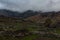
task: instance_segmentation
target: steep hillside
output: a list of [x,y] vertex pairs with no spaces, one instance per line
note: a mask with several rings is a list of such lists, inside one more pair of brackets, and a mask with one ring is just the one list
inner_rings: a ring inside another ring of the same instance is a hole
[[24,40],[47,40],[45,39],[50,40],[60,40],[60,12],[36,12],[29,10],[25,12],[22,13],[16,12],[6,10],[2,11],[4,10],[1,11],[0,9],[0,39],[3,40],[21,40],[19,39]]
[[50,12],[44,12],[46,13],[42,13],[32,16],[31,16],[25,19],[28,20],[38,23],[41,22],[43,22],[48,18],[52,19],[50,20],[55,20],[59,22],[60,22],[60,12],[54,12],[56,13]]

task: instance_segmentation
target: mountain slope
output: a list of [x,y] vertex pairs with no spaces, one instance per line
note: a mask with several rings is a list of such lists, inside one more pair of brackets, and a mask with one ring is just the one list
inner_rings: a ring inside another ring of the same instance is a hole
[[60,12],[43,12],[45,13],[36,14],[38,15],[31,16],[25,19],[28,20],[38,23],[43,22],[45,22],[46,19],[49,18],[54,21],[54,20],[58,22],[60,22]]

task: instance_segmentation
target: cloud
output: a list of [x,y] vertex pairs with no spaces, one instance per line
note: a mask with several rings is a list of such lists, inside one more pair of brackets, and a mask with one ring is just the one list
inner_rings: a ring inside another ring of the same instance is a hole
[[0,9],[7,9],[16,11],[20,11],[23,12],[21,11],[32,10],[36,10],[39,11],[37,10],[48,11],[56,11],[60,10],[60,0],[51,0],[53,1],[49,0],[0,0]]

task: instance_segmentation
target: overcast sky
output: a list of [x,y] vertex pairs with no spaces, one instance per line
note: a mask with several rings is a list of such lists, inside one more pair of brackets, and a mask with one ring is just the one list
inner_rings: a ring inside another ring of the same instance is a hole
[[0,9],[7,9],[17,11],[21,11],[32,10],[36,10],[49,11],[59,11],[60,9],[60,0],[0,0]]

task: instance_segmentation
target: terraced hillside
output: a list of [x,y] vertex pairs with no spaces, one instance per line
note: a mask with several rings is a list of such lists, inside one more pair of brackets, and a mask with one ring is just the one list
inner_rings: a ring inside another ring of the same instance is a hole
[[36,15],[25,18],[21,18],[17,17],[19,18],[15,17],[9,17],[1,15],[0,18],[0,40],[60,40],[60,12],[46,12],[42,14],[40,13],[39,13]]

